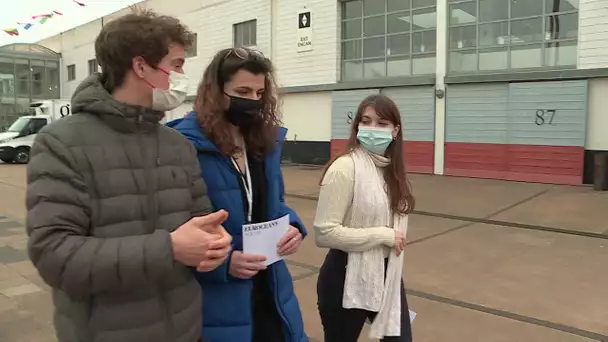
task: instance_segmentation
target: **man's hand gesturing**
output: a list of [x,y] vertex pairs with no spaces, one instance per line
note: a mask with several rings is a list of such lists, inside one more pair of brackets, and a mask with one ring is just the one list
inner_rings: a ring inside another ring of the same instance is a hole
[[202,272],[211,271],[220,265],[227,257],[231,249],[231,237],[221,225],[228,218],[228,213],[224,210],[220,210],[205,216],[194,217],[170,234],[172,242],[174,258],[177,261],[188,266],[197,267],[197,270]]

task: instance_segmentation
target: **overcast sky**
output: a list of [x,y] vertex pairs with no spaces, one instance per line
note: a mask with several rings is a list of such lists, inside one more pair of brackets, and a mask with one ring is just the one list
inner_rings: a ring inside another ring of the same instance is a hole
[[[10,36],[3,31],[0,32],[0,46],[19,42],[32,43],[42,39],[76,27],[105,15],[109,14],[134,3],[140,2],[142,0],[76,0],[87,5],[82,7],[70,0],[20,0],[4,1],[0,0],[4,5],[4,9],[0,10],[0,30],[8,28],[15,28],[19,30],[19,36]],[[50,13],[55,10],[63,14],[62,16],[56,15],[49,19],[43,24],[39,24],[39,19],[31,19],[32,16]],[[30,23],[34,25],[28,30],[24,30],[22,26],[17,24],[17,22]]]

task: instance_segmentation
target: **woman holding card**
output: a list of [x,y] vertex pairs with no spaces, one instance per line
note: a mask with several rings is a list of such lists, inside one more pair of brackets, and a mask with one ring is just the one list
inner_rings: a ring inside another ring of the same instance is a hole
[[325,342],[356,342],[366,320],[372,321],[369,336],[385,342],[408,342],[412,340],[409,312],[402,279],[403,257],[408,216],[415,204],[404,167],[400,113],[394,102],[388,97],[381,95],[372,95],[365,99],[359,106],[352,124],[350,137],[345,152],[328,165],[322,181],[314,225],[317,246],[330,248],[319,274],[317,287],[319,312],[324,329]]
[[280,160],[282,146],[287,130],[279,126],[276,92],[271,61],[257,51],[243,48],[230,48],[219,51],[206,69],[199,87],[193,111],[184,118],[173,121],[167,124],[186,136],[196,147],[203,177],[208,187],[208,195],[215,209],[225,209],[230,214],[223,227],[233,236],[233,252],[223,265],[211,272],[195,273],[203,291],[203,338],[213,342],[306,342],[301,313],[293,288],[291,276],[283,259],[270,264],[263,255],[243,253],[243,226],[252,223],[263,223],[289,215],[289,227],[278,243],[276,253],[283,257],[296,252],[306,234],[304,226],[294,211],[287,206],[283,199],[284,191]]

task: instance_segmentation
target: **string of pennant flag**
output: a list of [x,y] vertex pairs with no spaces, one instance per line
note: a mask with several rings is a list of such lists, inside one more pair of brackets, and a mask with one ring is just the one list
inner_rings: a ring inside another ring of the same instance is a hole
[[[4,29],[2,30],[10,36],[19,36],[21,32],[29,30],[33,26],[39,24],[44,24],[50,19],[56,16],[61,16],[64,14],[58,11],[54,10],[52,12],[43,14],[35,15],[31,16],[32,21],[22,22],[18,22],[16,23],[20,28],[13,27]],[[71,0],[76,4],[82,7],[86,6],[86,4],[82,2],[75,0]]]

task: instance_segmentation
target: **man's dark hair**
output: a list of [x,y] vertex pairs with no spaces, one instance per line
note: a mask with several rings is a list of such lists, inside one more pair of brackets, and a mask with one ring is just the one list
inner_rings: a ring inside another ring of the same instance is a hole
[[104,86],[110,91],[123,84],[126,73],[132,68],[132,59],[140,55],[150,66],[155,67],[168,53],[168,49],[171,44],[177,44],[188,48],[192,43],[193,35],[191,31],[176,18],[168,16],[159,15],[151,11],[138,11],[138,12],[125,15],[104,25],[95,42],[95,49],[97,61],[102,69]]

